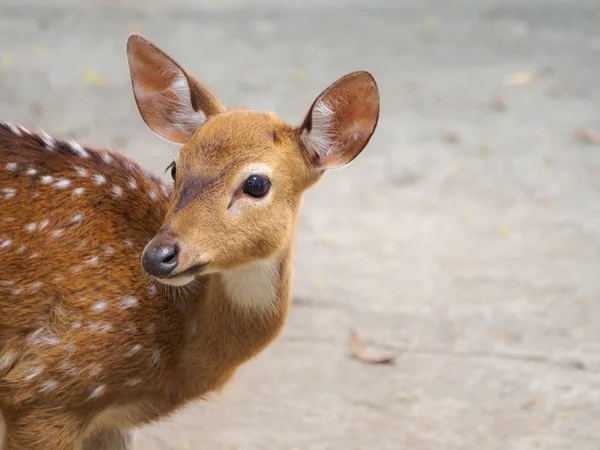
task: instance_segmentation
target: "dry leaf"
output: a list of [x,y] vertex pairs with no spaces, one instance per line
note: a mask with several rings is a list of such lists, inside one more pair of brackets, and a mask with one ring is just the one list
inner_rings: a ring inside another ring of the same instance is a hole
[[519,85],[523,85],[530,84],[534,78],[534,74],[530,72],[520,71],[522,72],[517,72],[509,74],[505,77],[504,82],[505,85],[513,85],[511,86]]
[[354,330],[349,330],[349,345],[354,355],[359,361],[370,364],[389,364],[393,362],[404,353],[404,351],[395,353],[367,347]]
[[108,83],[108,79],[103,75],[93,70],[87,69],[84,75],[84,79],[86,83],[92,84],[99,87],[105,87]]
[[578,127],[574,132],[574,137],[580,141],[592,144],[600,144],[600,132],[590,129],[583,127]]

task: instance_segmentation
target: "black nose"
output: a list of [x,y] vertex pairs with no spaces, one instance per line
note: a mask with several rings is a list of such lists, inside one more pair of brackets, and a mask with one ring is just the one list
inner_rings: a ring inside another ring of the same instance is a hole
[[142,265],[146,272],[149,274],[159,278],[165,278],[171,275],[173,271],[178,265],[178,259],[179,249],[176,243],[163,243],[156,245],[151,243],[151,244],[147,246],[142,257]]

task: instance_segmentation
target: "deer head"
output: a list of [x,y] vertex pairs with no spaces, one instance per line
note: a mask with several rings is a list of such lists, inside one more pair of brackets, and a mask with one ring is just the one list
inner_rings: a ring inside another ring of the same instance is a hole
[[379,92],[374,78],[368,72],[354,72],[336,81],[316,98],[300,126],[288,125],[272,113],[244,109],[226,110],[211,92],[162,51],[140,36],[134,35],[128,39],[127,54],[135,99],[143,120],[160,137],[183,146],[170,167],[174,185],[167,214],[160,230],[147,245],[142,255],[142,264],[147,273],[167,284],[184,286],[198,275],[224,271],[255,261],[270,258],[293,245],[295,224],[303,192],[317,181],[326,170],[345,166],[357,157],[367,144],[377,125],[379,110]]

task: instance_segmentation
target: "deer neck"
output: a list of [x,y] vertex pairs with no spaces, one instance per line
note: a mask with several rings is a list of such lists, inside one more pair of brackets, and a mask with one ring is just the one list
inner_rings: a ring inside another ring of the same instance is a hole
[[[287,316],[290,304],[292,269],[292,250],[288,249],[269,259],[257,261],[226,271],[207,275],[199,280],[200,292],[189,299],[195,306],[195,311],[190,316],[187,333],[188,343],[183,360],[187,368],[186,372],[197,377],[210,373],[217,378],[208,382],[218,384],[233,373],[236,367],[254,356],[264,348],[279,334]],[[217,366],[219,370],[213,371]]]

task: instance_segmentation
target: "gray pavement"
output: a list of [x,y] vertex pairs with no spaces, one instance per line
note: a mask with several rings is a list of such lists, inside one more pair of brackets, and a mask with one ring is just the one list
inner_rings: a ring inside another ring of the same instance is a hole
[[[330,173],[306,198],[299,231],[293,307],[284,333],[268,350],[245,366],[224,392],[169,419],[140,431],[138,449],[273,450],[598,449],[600,441],[600,143],[585,143],[573,136],[577,127],[600,130],[600,4],[591,0],[375,0],[367,1],[165,0],[0,0],[0,117],[89,144],[122,150],[158,173],[170,162],[173,151],[151,134],[138,115],[130,89],[124,51],[127,35],[135,30],[155,42],[213,90],[227,106],[273,110],[290,123],[298,123],[317,94],[330,83],[351,70],[370,70],[379,82],[382,99],[380,126],[366,151],[349,168]],[[348,328],[355,327],[368,343],[386,349],[407,349],[394,366],[364,365],[348,355]]]

